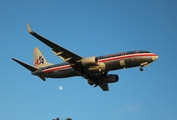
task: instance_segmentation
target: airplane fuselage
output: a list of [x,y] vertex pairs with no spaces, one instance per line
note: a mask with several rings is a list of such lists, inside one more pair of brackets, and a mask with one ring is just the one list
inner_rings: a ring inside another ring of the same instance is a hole
[[[98,56],[98,65],[94,65],[90,67],[84,67],[83,71],[85,71],[85,74],[92,72],[92,74],[97,74],[114,70],[124,69],[127,68],[136,67],[138,66],[143,67],[148,65],[152,62],[158,58],[159,57],[155,54],[147,51],[138,50],[136,51],[123,52],[121,53],[113,54],[102,56]],[[57,64],[48,66],[46,67],[40,68],[40,70],[32,73],[33,75],[44,76],[50,78],[63,78],[75,76],[81,76],[67,63],[60,63],[62,64]],[[101,68],[97,69],[98,66],[99,68],[101,63],[102,65],[103,63],[104,69]]]

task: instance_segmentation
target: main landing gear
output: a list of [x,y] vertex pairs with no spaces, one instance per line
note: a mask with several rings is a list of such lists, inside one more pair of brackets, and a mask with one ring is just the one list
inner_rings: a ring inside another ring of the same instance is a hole
[[94,87],[96,87],[102,82],[98,81],[96,83],[92,80],[88,80],[88,85],[89,83],[92,87],[94,84]]
[[94,84],[93,80],[88,80],[88,84],[90,84],[92,86]]

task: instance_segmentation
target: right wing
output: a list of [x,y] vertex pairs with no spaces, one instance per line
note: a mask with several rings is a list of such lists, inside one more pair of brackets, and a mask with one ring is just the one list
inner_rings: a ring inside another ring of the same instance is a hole
[[72,64],[76,62],[79,62],[82,58],[82,57],[62,47],[58,45],[43,37],[36,33],[37,32],[32,31],[32,30],[29,25],[30,24],[27,24],[28,32],[42,42],[48,46],[52,48],[52,50],[54,53],[56,55],[62,58],[65,62],[70,62],[68,63]]

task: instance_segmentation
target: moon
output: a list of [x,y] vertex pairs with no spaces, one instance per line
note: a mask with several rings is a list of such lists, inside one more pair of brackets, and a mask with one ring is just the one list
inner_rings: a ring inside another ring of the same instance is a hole
[[59,90],[63,90],[63,87],[61,86],[59,86]]

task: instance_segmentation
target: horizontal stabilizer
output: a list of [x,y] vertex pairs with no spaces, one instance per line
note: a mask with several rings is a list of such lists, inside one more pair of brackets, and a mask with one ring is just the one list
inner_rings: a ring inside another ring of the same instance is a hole
[[38,69],[25,63],[13,58],[11,59],[13,60],[21,65],[32,72],[37,71],[35,70],[39,70]]

